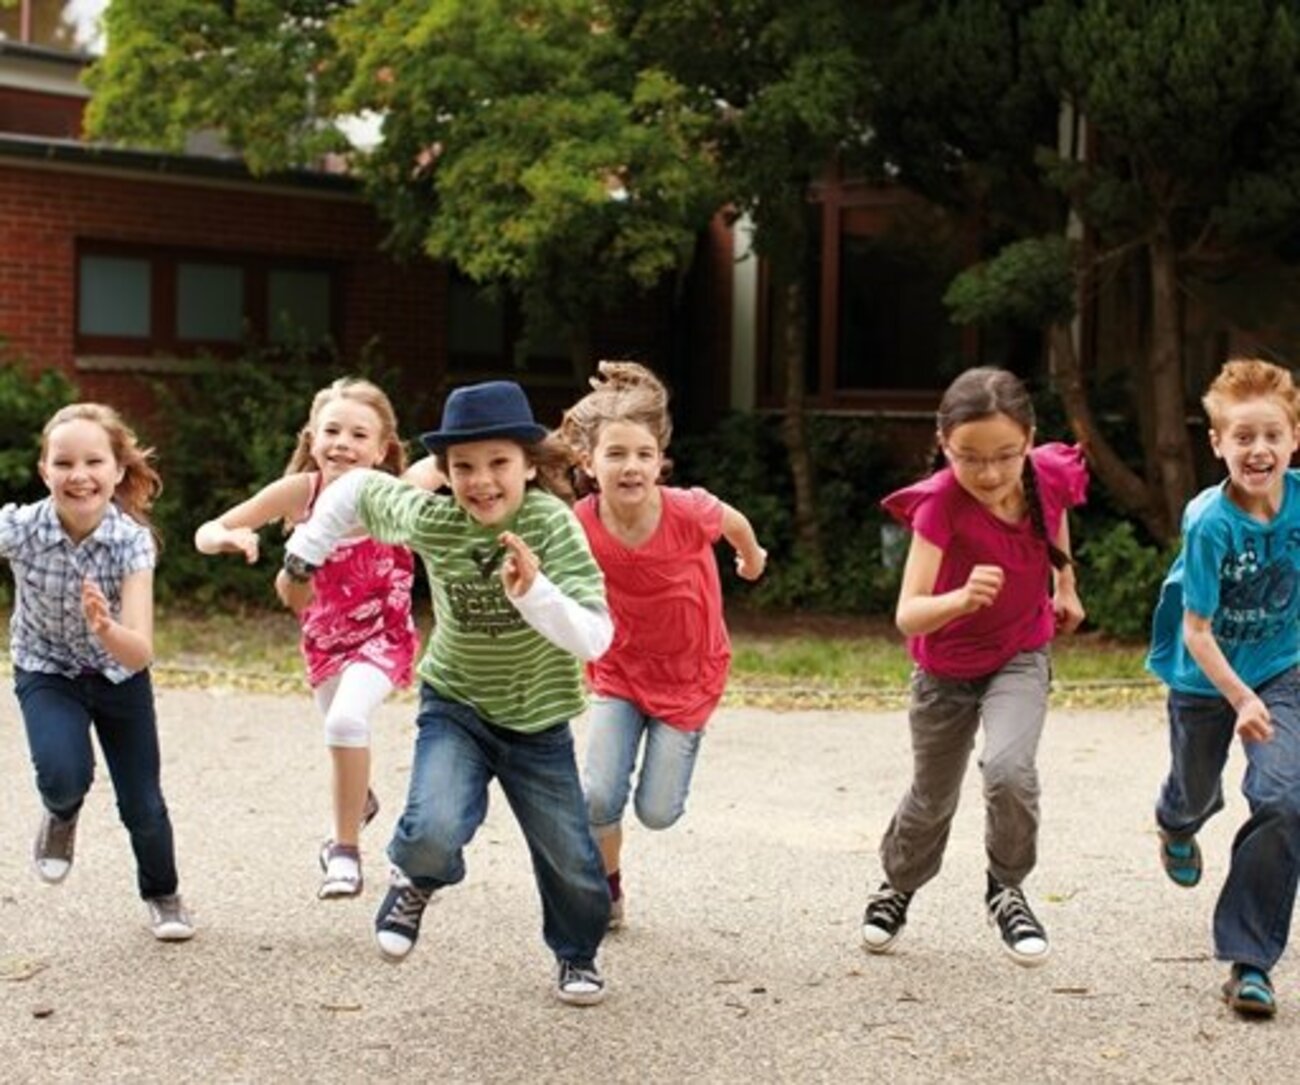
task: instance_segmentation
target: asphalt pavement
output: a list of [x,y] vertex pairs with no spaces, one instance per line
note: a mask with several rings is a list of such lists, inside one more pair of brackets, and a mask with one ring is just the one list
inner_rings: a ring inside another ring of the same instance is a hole
[[606,939],[600,959],[611,989],[605,1004],[580,1010],[556,1002],[527,851],[500,792],[467,854],[469,877],[431,904],[420,944],[403,965],[385,964],[372,944],[371,919],[385,886],[384,844],[405,792],[416,706],[409,695],[386,704],[376,717],[375,786],[385,807],[363,841],[367,887],[358,901],[317,902],[316,850],[327,824],[328,765],[310,698],[164,687],[159,694],[166,791],[175,826],[183,892],[199,931],[189,944],[156,944],[134,891],[133,860],[102,768],[81,820],[75,869],[61,887],[40,885],[29,865],[39,808],[17,707],[7,691],[0,701],[0,1074],[4,1082],[354,1082],[406,1077],[457,1082],[845,1082],[1247,1082],[1284,1079],[1300,1061],[1300,973],[1292,954],[1273,974],[1282,1010],[1272,1022],[1241,1022],[1218,999],[1225,967],[1211,958],[1209,919],[1233,832],[1243,816],[1238,752],[1229,766],[1229,808],[1203,832],[1207,877],[1194,891],[1168,884],[1159,868],[1150,807],[1166,761],[1162,710],[1157,703],[1118,711],[1053,710],[1039,755],[1044,788],[1040,866],[1025,886],[1052,939],[1051,961],[1027,970],[1008,959],[984,917],[983,813],[973,763],[941,875],[917,895],[897,954],[868,956],[857,933],[866,893],[877,877],[876,844],[911,773],[904,713],[721,710],[704,741],[687,815],[667,833],[628,825],[625,855],[628,926]]

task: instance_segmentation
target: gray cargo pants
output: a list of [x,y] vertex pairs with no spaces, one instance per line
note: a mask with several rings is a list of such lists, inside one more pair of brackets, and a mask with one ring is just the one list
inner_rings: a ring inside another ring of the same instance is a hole
[[879,852],[888,884],[901,891],[915,891],[938,874],[977,728],[983,722],[985,737],[979,764],[985,781],[987,868],[1000,883],[1018,887],[1035,865],[1039,815],[1039,784],[1035,758],[1045,719],[1050,672],[1049,653],[1046,648],[1018,654],[991,676],[967,680],[943,679],[917,669],[913,672],[910,723],[914,763],[913,780],[886,831]]

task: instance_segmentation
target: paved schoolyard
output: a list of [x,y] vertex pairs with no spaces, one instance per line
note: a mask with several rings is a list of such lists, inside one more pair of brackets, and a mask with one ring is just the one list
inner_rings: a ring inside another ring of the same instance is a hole
[[326,819],[326,761],[308,697],[163,688],[164,782],[175,822],[182,883],[200,932],[188,945],[156,945],[135,895],[130,853],[102,773],[83,816],[76,867],[63,887],[43,887],[29,871],[28,854],[38,807],[15,703],[0,694],[0,1079],[7,1081],[351,1082],[408,1076],[453,1081],[1057,1081],[1266,1081],[1300,1063],[1300,970],[1289,957],[1275,973],[1283,1010],[1272,1023],[1239,1022],[1216,999],[1223,968],[1209,959],[1207,923],[1233,829],[1242,813],[1235,754],[1231,806],[1204,834],[1209,869],[1202,888],[1184,892],[1163,881],[1148,810],[1165,762],[1160,708],[1155,705],[1114,712],[1054,710],[1042,748],[1045,819],[1040,867],[1027,886],[1053,939],[1054,958],[1040,970],[1022,970],[1005,957],[983,917],[982,813],[972,771],[942,874],[918,896],[898,955],[873,958],[861,951],[857,927],[879,836],[908,777],[910,759],[903,713],[721,711],[704,744],[687,818],[664,835],[630,828],[625,864],[630,926],[607,941],[601,957],[612,991],[604,1006],[576,1010],[553,1001],[527,853],[501,796],[468,853],[469,879],[430,906],[421,943],[403,966],[385,965],[371,945],[370,919],[382,891],[383,843],[405,789],[413,700],[389,703],[378,716],[375,778],[385,809],[363,842],[370,880],[362,901],[317,903],[315,853]]

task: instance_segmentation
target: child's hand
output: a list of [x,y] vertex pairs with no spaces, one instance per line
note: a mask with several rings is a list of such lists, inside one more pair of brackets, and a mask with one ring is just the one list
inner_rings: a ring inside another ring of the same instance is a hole
[[227,551],[242,553],[249,564],[255,563],[259,556],[259,538],[256,532],[246,527],[239,527],[228,530],[224,546]]
[[510,597],[517,598],[527,593],[533,584],[539,569],[539,561],[529,546],[518,536],[510,532],[502,532],[498,541],[506,548],[507,553],[502,563],[500,573],[505,590]]
[[766,569],[767,551],[761,547],[756,547],[751,553],[737,551],[735,558],[737,575],[746,580],[753,581],[758,579]]
[[975,565],[972,569],[966,584],[961,590],[964,595],[962,612],[970,613],[988,606],[993,603],[1000,592],[1004,582],[1004,571],[999,565]]
[[299,614],[310,604],[314,595],[313,587],[310,580],[302,581],[293,579],[282,569],[277,575],[275,581],[275,590],[282,603],[294,613]]
[[1053,601],[1053,606],[1057,630],[1062,633],[1072,633],[1080,626],[1086,616],[1084,609],[1076,591],[1072,588],[1057,588]]
[[89,579],[85,579],[82,584],[81,599],[83,613],[90,629],[97,637],[103,635],[112,625],[111,610],[107,599],[97,584]]
[[1238,705],[1235,728],[1238,736],[1244,742],[1267,742],[1273,737],[1273,727],[1268,709],[1258,697],[1252,694]]

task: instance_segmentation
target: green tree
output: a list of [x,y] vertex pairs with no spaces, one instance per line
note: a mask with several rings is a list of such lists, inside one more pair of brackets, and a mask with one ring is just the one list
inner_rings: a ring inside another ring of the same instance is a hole
[[717,154],[723,194],[734,210],[748,214],[754,225],[754,250],[766,259],[783,310],[784,439],[792,468],[797,549],[818,574],[822,558],[815,480],[805,415],[805,331],[809,313],[802,281],[808,250],[820,223],[812,217],[808,194],[836,162],[855,162],[869,142],[866,115],[865,23],[861,0],[628,0],[617,5],[619,33],[635,44],[642,61],[670,72],[676,84],[693,89],[696,113],[712,117],[708,137]]
[[591,363],[586,327],[593,314],[687,266],[700,230],[720,203],[714,161],[690,96],[661,70],[639,66],[625,39],[610,32],[610,4],[571,0],[371,0],[307,3],[117,0],[107,13],[108,52],[90,79],[95,92],[87,123],[98,137],[177,149],[194,130],[215,129],[260,172],[309,163],[323,151],[348,152],[340,124],[347,117],[372,116],[382,125],[382,139],[366,153],[351,152],[355,167],[391,228],[393,244],[454,263],[474,280],[520,293],[529,315],[567,327],[579,366]]
[[[975,211],[984,221],[991,258],[957,279],[948,298],[962,321],[1013,316],[1045,327],[1052,347],[1055,382],[1073,430],[1088,445],[1098,474],[1115,500],[1162,542],[1176,535],[1182,506],[1196,487],[1186,415],[1191,389],[1186,369],[1181,308],[1209,276],[1221,282],[1256,274],[1294,246],[1300,203],[1300,49],[1296,31],[1297,3],[1256,0],[952,0],[880,5],[874,9],[878,80],[874,88],[876,150],[907,182],[931,197]],[[1144,464],[1138,471],[1129,467],[1097,424],[1070,327],[1078,299],[1115,277],[1118,266],[1136,270],[1142,344],[1128,369],[1131,400],[1137,407]],[[1077,146],[1061,149],[1057,121],[1074,121]]]

